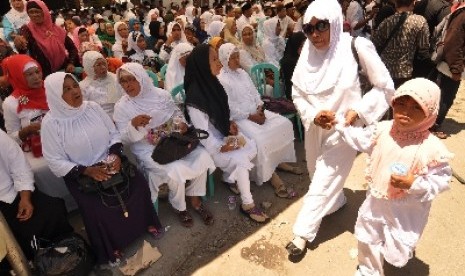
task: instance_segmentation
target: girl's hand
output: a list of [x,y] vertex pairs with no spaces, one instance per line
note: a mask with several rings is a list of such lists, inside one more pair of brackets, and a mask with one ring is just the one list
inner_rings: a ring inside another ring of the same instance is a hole
[[237,124],[233,121],[230,122],[230,127],[229,131],[230,135],[236,136],[238,133],[238,128]]
[[406,176],[402,176],[393,174],[391,176],[390,182],[393,187],[401,189],[410,189],[415,179],[414,174],[411,172],[409,172]]
[[353,125],[359,117],[357,112],[351,109],[350,111],[349,109],[345,115],[346,123],[345,121],[345,126]]

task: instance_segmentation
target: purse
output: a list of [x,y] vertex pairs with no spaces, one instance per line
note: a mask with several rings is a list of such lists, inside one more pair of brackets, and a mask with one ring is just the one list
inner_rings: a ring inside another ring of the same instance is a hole
[[262,96],[262,100],[264,104],[265,109],[279,114],[283,114],[296,113],[297,111],[292,101],[288,99],[284,98],[275,98],[267,96]]
[[180,159],[186,156],[194,150],[202,139],[206,139],[210,136],[206,131],[192,127],[189,127],[186,133],[182,134],[175,132],[173,132],[168,136],[161,138],[152,153],[152,159],[159,164],[164,165]]

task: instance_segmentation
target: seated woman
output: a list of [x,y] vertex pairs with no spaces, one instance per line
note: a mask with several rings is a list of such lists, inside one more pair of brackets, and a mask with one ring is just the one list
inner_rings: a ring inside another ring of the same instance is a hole
[[207,32],[210,38],[216,37],[220,37],[224,39],[225,28],[226,24],[224,22],[220,21],[212,21],[208,27]]
[[251,25],[246,25],[240,30],[241,38],[241,42],[238,47],[240,51],[240,62],[241,66],[244,70],[250,74],[251,68],[256,64],[265,62],[265,54],[262,47],[259,47],[256,42],[254,30]]
[[43,76],[45,77],[54,72],[64,69],[68,72],[73,72],[75,66],[80,65],[79,62],[78,52],[72,40],[66,35],[66,31],[53,23],[49,10],[45,3],[40,0],[31,0],[27,2],[26,9],[31,21],[20,29],[19,35],[16,36],[14,41],[16,49],[22,54],[28,54],[38,62],[42,68]]
[[[213,172],[215,168],[213,161],[207,151],[200,146],[183,158],[164,165],[155,162],[151,156],[162,134],[170,133],[174,117],[183,118],[182,114],[176,106],[169,93],[162,89],[154,87],[150,78],[142,66],[136,63],[127,63],[117,70],[117,78],[122,90],[126,93],[115,106],[114,120],[122,136],[123,142],[129,145],[138,162],[148,178],[153,202],[158,199],[158,189],[161,184],[167,183],[169,188],[169,201],[176,211],[183,226],[188,227],[193,227],[193,220],[186,207],[186,196],[188,196],[194,209],[202,218],[205,224],[209,225],[213,223],[213,217],[199,198],[206,194],[206,183],[208,170]],[[188,127],[184,122],[177,126],[185,131]],[[186,186],[187,180],[190,180],[190,185]]]
[[265,62],[270,63],[274,65],[278,68],[280,68],[279,62],[282,58],[284,53],[285,47],[285,38],[280,36],[281,28],[277,17],[273,17],[265,21],[263,25],[264,29],[264,40],[262,44],[263,49],[265,54]]
[[76,28],[73,32],[73,41],[75,45],[78,50],[79,56],[82,60],[82,55],[87,51],[101,51],[103,48],[102,42],[100,40],[97,35],[93,34],[89,34],[88,30],[84,27],[83,26]]
[[135,32],[130,33],[128,40],[130,50],[127,54],[129,59],[129,61],[138,63],[151,70],[155,72],[158,72],[162,65],[163,67],[163,62],[158,63],[158,56],[152,49],[147,49],[147,45],[146,40],[144,36],[141,32]]
[[37,158],[30,152],[33,136],[38,137],[41,127],[41,121],[43,117],[48,111],[48,106],[46,101],[45,90],[43,84],[41,66],[29,56],[25,55],[14,55],[4,60],[3,64],[3,71],[7,74],[7,79],[13,88],[13,93],[4,100],[3,107],[6,133],[22,146],[36,178],[36,184],[41,191],[49,195],[63,198],[66,202],[68,209],[72,210],[76,208],[76,204],[64,185],[62,179],[55,177],[50,170],[45,159],[39,157],[40,152],[35,151]]
[[[108,262],[116,263],[121,256],[121,250],[147,231],[155,238],[160,238],[163,233],[163,229],[151,202],[149,189],[147,183],[142,174],[135,170],[133,175],[128,175],[129,183],[126,191],[121,194],[127,212],[125,216],[116,197],[100,193],[87,193],[79,189],[79,181],[83,179],[90,179],[98,182],[108,180],[112,177],[111,173],[122,171],[122,146],[119,133],[111,120],[105,112],[97,103],[84,101],[78,82],[73,75],[59,72],[47,77],[45,81],[46,93],[50,111],[44,118],[41,133],[44,156],[55,175],[64,178],[66,185],[78,204],[79,208],[90,243],[97,256],[97,263],[102,264]],[[107,166],[101,163],[109,157],[115,160]]]
[[242,201],[241,212],[256,222],[266,222],[269,217],[255,205],[250,189],[249,171],[255,166],[251,161],[255,158],[257,152],[255,143],[239,133],[237,125],[234,121],[230,121],[230,110],[228,104],[228,97],[222,85],[216,77],[219,73],[221,67],[216,51],[210,46],[206,44],[196,46],[187,60],[185,80],[186,100],[187,111],[191,121],[196,128],[208,131],[209,137],[201,142],[213,158],[215,165],[223,171],[223,180],[231,189],[240,194]]
[[18,144],[7,135],[4,131],[0,130],[0,144],[2,145],[0,149],[0,211],[5,218],[14,235],[25,255],[29,259],[33,258],[34,252],[30,245],[34,235],[38,238],[43,238],[48,240],[52,240],[62,235],[73,231],[67,219],[67,214],[63,199],[48,196],[35,189],[34,184],[34,176],[30,166]]
[[193,47],[190,43],[181,43],[174,47],[167,69],[165,80],[165,90],[170,91],[177,86],[184,82],[185,68],[186,64],[186,60],[188,56],[192,51]]
[[289,195],[284,184],[275,171],[279,164],[285,162],[295,162],[294,137],[293,126],[290,120],[278,114],[265,110],[259,94],[250,77],[244,70],[240,68],[239,57],[239,51],[236,46],[230,43],[226,43],[220,47],[219,58],[223,66],[218,77],[219,80],[227,94],[231,119],[235,121],[241,131],[248,137],[254,140],[257,146],[257,157],[254,162],[255,167],[251,175],[257,185],[261,185],[265,182],[271,180],[271,185],[274,187],[276,195],[280,197],[288,197]]
[[117,22],[114,26],[115,38],[115,42],[112,47],[113,56],[116,58],[123,59],[123,57],[127,57],[127,53],[130,49],[129,50],[128,43],[129,29],[126,23],[122,22]]
[[162,60],[166,63],[169,61],[173,48],[180,43],[185,42],[187,42],[187,40],[184,33],[184,30],[181,24],[177,22],[172,22],[168,27],[167,33],[167,37],[168,37],[164,44],[162,46],[159,55]]
[[3,35],[6,42],[9,43],[12,48],[14,48],[14,44],[13,42],[16,35],[18,34],[21,27],[26,24],[30,21],[29,17],[26,11],[26,4],[27,4],[26,0],[9,0],[10,5],[11,9],[4,15],[2,20],[3,34],[0,34],[0,36]]
[[121,97],[123,95],[117,87],[116,78],[115,74],[108,71],[108,63],[101,53],[94,51],[87,51],[83,57],[83,62],[84,70],[87,76],[87,77],[79,83],[83,94],[84,100],[89,101],[93,101],[99,104],[108,115],[112,118],[115,104]]
[[239,46],[240,42],[236,37],[237,32],[237,28],[236,21],[234,17],[227,17],[225,21],[226,24],[224,30],[224,39],[226,43],[231,43],[237,46],[238,44]]

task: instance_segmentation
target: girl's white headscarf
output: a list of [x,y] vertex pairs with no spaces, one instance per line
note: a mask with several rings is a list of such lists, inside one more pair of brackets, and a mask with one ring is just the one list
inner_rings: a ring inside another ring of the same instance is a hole
[[330,24],[330,44],[328,49],[324,51],[318,50],[312,44],[309,39],[305,42],[299,59],[292,78],[293,85],[305,92],[311,94],[318,94],[335,86],[340,77],[347,51],[350,47],[351,37],[342,31],[343,17],[341,8],[339,4],[336,0],[316,0],[310,4],[304,16],[303,23],[309,23],[313,17],[322,20],[328,20]]
[[194,6],[189,6],[191,7],[187,7],[185,13],[186,18],[188,23],[191,24],[193,23],[194,17],[194,13],[193,15],[195,8]]
[[10,6],[11,8],[9,12],[4,15],[13,26],[14,30],[16,31],[26,24],[29,23],[30,20],[26,10],[26,4],[27,4],[26,0],[23,0],[24,5],[24,9],[23,12],[19,12],[13,8],[12,1],[13,0],[9,0]]
[[189,54],[193,51],[193,46],[189,43],[184,42],[177,45],[173,48],[169,61],[166,73],[165,82],[165,90],[171,91],[175,87],[180,84],[184,83],[185,67],[180,64],[179,59]]
[[166,35],[168,38],[171,35],[173,28],[176,24],[181,30],[181,38],[179,42],[186,42],[187,40],[184,31],[184,29],[180,23],[173,21],[168,24],[168,27]]
[[121,116],[133,118],[141,114],[146,114],[152,117],[148,126],[148,128],[154,128],[164,123],[171,118],[177,108],[169,93],[165,90],[155,87],[151,79],[142,65],[135,63],[126,63],[117,70],[116,74],[118,81],[122,74],[129,74],[135,77],[140,84],[141,90],[137,96],[133,97],[128,96],[125,91],[118,82],[117,86],[124,95],[118,102],[117,105],[122,105],[125,107],[121,108],[117,111],[115,106],[114,118],[116,122],[124,119],[118,117]]
[[219,59],[221,63],[225,69],[228,68],[229,70],[229,65],[228,67],[230,57],[232,53],[240,51],[239,50],[234,44],[230,43],[226,43],[222,45],[221,45],[219,49]]
[[62,72],[56,72],[46,77],[45,82],[46,96],[48,105],[50,110],[49,112],[52,118],[57,119],[71,119],[79,116],[85,113],[87,103],[85,100],[80,107],[75,108],[66,103],[62,97],[63,93],[63,88],[64,80],[66,76],[70,76],[78,83],[77,79],[71,74],[66,73]]
[[207,32],[207,34],[211,37],[219,37],[221,32],[225,26],[226,25],[224,22],[218,21],[212,21],[208,27]]
[[156,8],[154,8],[149,11],[145,18],[145,22],[143,27],[144,29],[144,33],[148,36],[150,36],[150,30],[149,26],[151,22],[151,18],[153,14],[157,14],[159,17],[159,10]]

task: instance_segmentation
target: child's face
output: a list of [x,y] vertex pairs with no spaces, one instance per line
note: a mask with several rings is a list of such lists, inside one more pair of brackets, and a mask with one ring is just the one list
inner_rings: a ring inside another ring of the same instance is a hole
[[393,104],[393,108],[394,120],[396,124],[402,127],[409,128],[419,124],[419,123],[423,121],[426,117],[421,107],[412,97],[408,96],[402,96],[395,100]]

